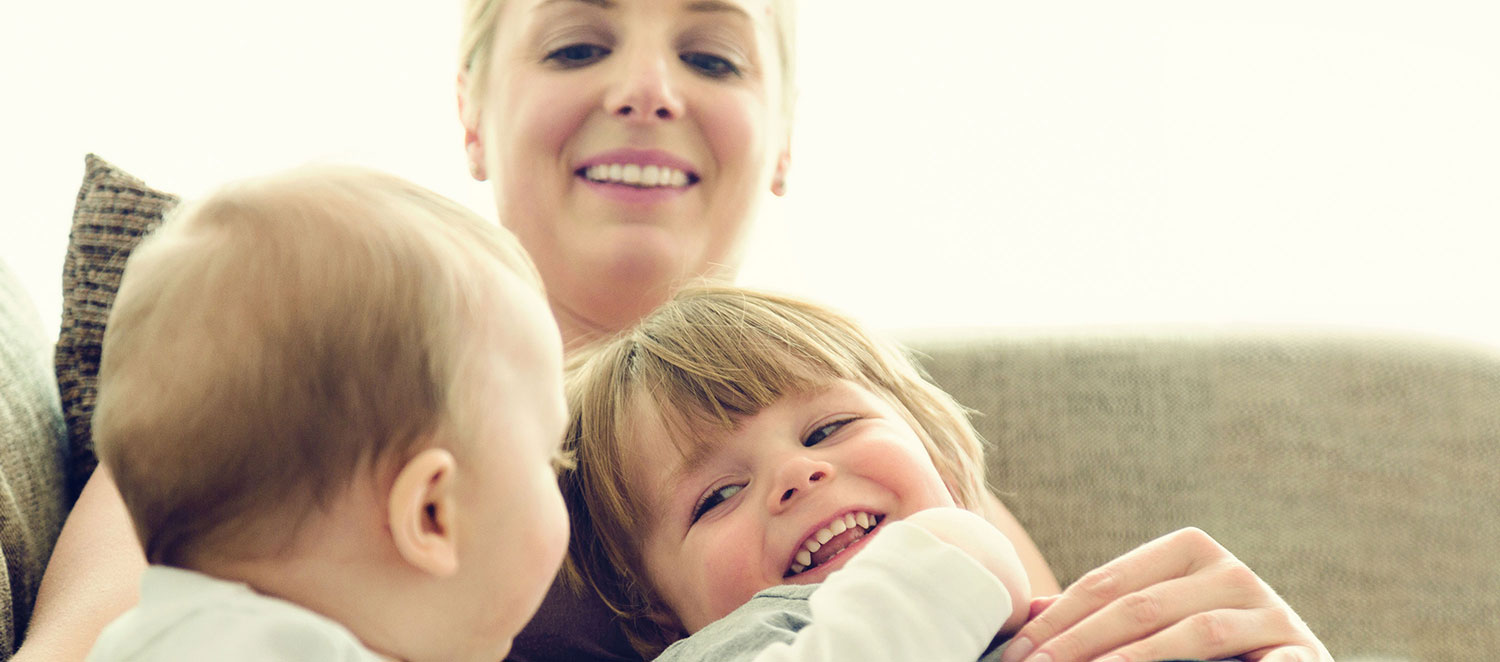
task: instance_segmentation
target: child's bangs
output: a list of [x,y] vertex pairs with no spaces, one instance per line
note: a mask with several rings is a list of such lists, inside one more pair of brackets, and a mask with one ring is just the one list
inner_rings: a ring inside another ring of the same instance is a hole
[[771,310],[761,301],[739,297],[679,298],[668,313],[652,319],[635,331],[631,373],[640,394],[650,399],[674,443],[686,458],[703,451],[702,446],[733,428],[740,419],[754,415],[784,397],[814,390],[840,378],[867,382],[860,364],[849,356],[848,348],[816,318],[792,319],[785,310]]

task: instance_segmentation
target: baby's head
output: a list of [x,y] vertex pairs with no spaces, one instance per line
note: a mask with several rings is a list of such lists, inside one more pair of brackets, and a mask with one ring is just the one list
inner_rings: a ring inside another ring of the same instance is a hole
[[[129,259],[105,336],[94,428],[99,457],[115,478],[149,561],[242,581],[341,621],[376,650],[405,659],[500,659],[542,598],[566,550],[567,524],[553,469],[565,423],[560,341],[531,264],[512,236],[447,199],[393,176],[352,168],[309,168],[232,185],[177,211]],[[321,583],[358,579],[361,584],[330,590]]]
[[579,464],[563,478],[575,529],[572,558],[579,572],[626,621],[627,635],[646,653],[728,614],[761,589],[780,584],[818,582],[849,560],[868,531],[933,506],[979,506],[983,492],[982,446],[962,407],[925,379],[897,347],[874,339],[851,321],[818,305],[729,287],[685,291],[628,332],[590,353],[567,381],[572,417],[567,441]]

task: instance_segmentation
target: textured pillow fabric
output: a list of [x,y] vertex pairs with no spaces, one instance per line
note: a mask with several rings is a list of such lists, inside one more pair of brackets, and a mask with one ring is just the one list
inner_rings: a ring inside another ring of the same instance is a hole
[[1035,540],[1063,584],[1144,542],[1186,525],[1201,527],[1255,570],[1293,606],[1340,660],[1362,655],[1415,660],[1487,660],[1500,645],[1500,354],[1480,348],[1369,336],[1165,337],[1012,337],[990,333],[959,342],[924,342],[925,362],[937,383],[978,412],[976,427],[994,444],[987,462],[989,480]]
[[63,274],[64,300],[63,318],[55,356],[57,382],[68,429],[68,502],[74,501],[97,464],[90,430],[104,328],[114,300],[126,259],[141,239],[161,222],[163,215],[175,206],[179,198],[153,189],[95,155],[88,154],[84,179],[77,200]]
[[34,309],[11,272],[0,262],[0,554],[7,572],[0,574],[0,660],[9,659],[30,616],[41,576],[65,517],[64,487],[65,432],[56,386],[48,366],[49,345]]

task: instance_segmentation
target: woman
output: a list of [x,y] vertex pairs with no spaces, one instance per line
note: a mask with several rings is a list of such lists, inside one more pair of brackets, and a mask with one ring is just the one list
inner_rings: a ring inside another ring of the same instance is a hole
[[[695,277],[733,278],[747,227],[764,192],[784,193],[789,154],[793,32],[791,0],[468,0],[459,88],[460,109],[471,172],[492,182],[499,216],[529,250],[543,276],[563,337],[571,348],[629,324],[664,300],[676,287]],[[1327,654],[1294,613],[1245,567],[1203,534],[1186,531],[1151,543],[1094,572],[1057,598],[1035,604],[1041,615],[1022,630],[1013,648],[1055,662],[1090,659],[1115,651],[1131,660],[1167,657],[1222,657],[1244,653],[1251,659],[1327,659]],[[100,627],[135,601],[136,578],[144,567],[125,513],[107,473],[92,477],[64,530],[43,583],[28,638],[16,660],[81,660]],[[607,639],[565,618],[600,606],[556,590],[530,635],[517,640],[515,655],[526,660],[558,650],[556,636],[568,635],[598,656],[629,653],[594,645]],[[1026,534],[998,501],[991,502],[992,518],[1016,543],[1038,594],[1057,593],[1056,581]]]

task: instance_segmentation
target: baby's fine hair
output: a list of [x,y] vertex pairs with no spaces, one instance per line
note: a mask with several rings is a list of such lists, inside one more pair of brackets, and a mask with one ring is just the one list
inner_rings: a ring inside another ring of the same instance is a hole
[[93,428],[100,460],[113,474],[150,563],[192,568],[198,558],[243,559],[272,557],[292,541],[301,518],[347,488],[358,472],[390,472],[426,446],[439,445],[461,451],[474,418],[467,354],[474,350],[474,327],[506,312],[513,293],[540,293],[540,278],[513,236],[448,199],[394,176],[352,167],[310,167],[233,184],[176,211],[129,258],[106,330]]
[[692,455],[703,439],[720,436],[694,433],[710,425],[726,431],[784,397],[798,397],[842,379],[855,382],[888,399],[911,424],[956,500],[967,508],[981,508],[984,489],[982,443],[970,422],[966,410],[929,381],[897,345],[873,337],[855,322],[824,307],[782,296],[729,287],[704,287],[684,290],[633,328],[576,358],[567,386],[571,417],[566,443],[578,464],[561,479],[574,527],[566,576],[595,590],[621,619],[631,643],[649,659],[678,636],[676,622],[646,576],[639,543],[653,518],[622,467],[641,461],[633,435],[643,415],[654,415],[685,458]]

